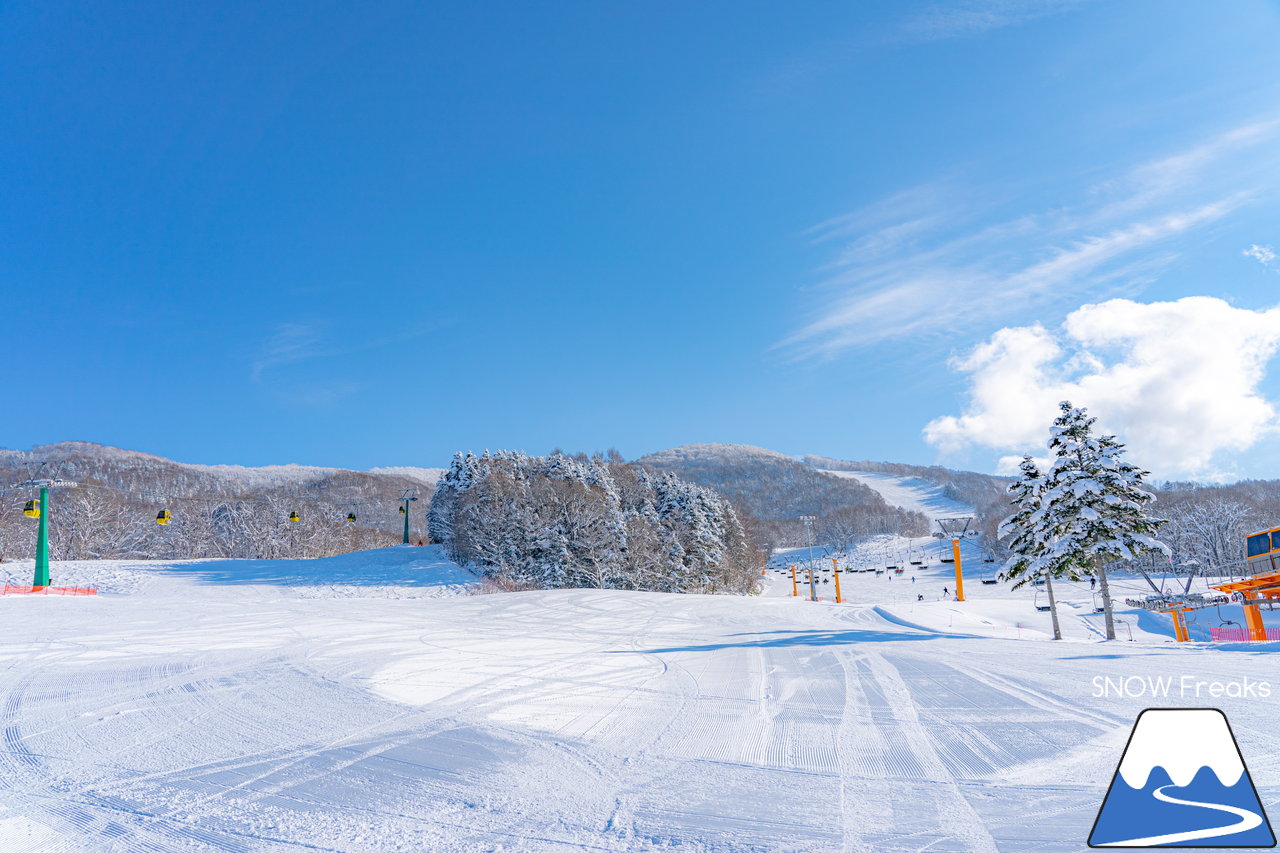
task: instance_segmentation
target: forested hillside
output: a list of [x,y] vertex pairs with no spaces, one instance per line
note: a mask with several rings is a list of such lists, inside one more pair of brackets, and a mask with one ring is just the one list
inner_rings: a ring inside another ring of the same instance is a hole
[[[56,490],[51,497],[50,551],[54,559],[230,557],[314,557],[400,542],[401,522],[397,501],[405,489],[419,489],[422,499],[413,504],[411,527],[419,537],[425,535],[425,510],[439,469],[396,469],[395,474],[288,465],[254,468],[182,464],[154,455],[83,442],[65,442],[22,451],[0,450],[0,483],[7,487],[34,477],[58,477],[80,483],[80,487]],[[24,502],[36,496],[33,490],[6,488],[0,500],[0,560],[31,556],[37,522],[21,513]],[[166,508],[173,514],[170,525],[156,524],[156,514]],[[290,513],[297,513],[300,521],[289,522]],[[345,521],[353,513],[357,521]]]
[[926,517],[889,506],[877,492],[856,481],[824,474],[797,460],[776,452],[746,445],[703,444],[678,447],[640,457],[635,463],[649,471],[674,473],[683,479],[713,488],[732,502],[758,537],[772,546],[803,545],[805,533],[799,517],[806,515],[816,516],[815,531],[828,538],[849,539],[883,533],[923,535],[929,531]]

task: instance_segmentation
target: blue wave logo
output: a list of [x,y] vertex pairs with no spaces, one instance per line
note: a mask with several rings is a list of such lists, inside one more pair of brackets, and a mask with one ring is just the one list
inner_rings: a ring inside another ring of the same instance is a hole
[[1147,709],[1139,715],[1088,840],[1090,848],[1181,847],[1210,848],[1275,848],[1276,840],[1224,713],[1216,709]]

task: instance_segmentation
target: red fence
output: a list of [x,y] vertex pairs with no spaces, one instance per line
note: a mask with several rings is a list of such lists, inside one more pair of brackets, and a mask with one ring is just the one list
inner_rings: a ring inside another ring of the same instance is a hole
[[[1243,628],[1223,628],[1210,626],[1210,632],[1211,640],[1215,642],[1249,642],[1250,638],[1248,630]],[[1280,641],[1280,628],[1266,628],[1266,637],[1267,641]]]
[[21,594],[29,594],[75,596],[89,596],[98,594],[96,588],[46,587],[20,586],[11,586],[7,584],[0,588],[0,595]]

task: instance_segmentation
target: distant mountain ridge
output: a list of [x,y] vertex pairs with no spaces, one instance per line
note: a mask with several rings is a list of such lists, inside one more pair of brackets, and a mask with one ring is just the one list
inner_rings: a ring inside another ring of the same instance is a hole
[[46,445],[40,445],[27,450],[0,450],[0,468],[33,470],[40,465],[58,470],[51,472],[70,479],[80,476],[94,476],[96,472],[112,472],[124,489],[131,480],[128,472],[188,472],[201,488],[229,489],[268,488],[289,484],[304,486],[347,475],[367,475],[413,481],[414,485],[433,487],[445,469],[413,467],[375,468],[367,472],[351,469],[301,465],[294,463],[259,466],[183,463],[154,454],[83,441],[65,441]]
[[[53,545],[56,558],[108,556],[143,557],[326,555],[358,541],[369,546],[397,542],[402,520],[396,509],[405,489],[418,489],[419,501],[411,508],[411,530],[425,536],[425,512],[443,468],[388,465],[368,471],[293,464],[253,466],[180,463],[155,454],[81,441],[67,441],[20,450],[0,450],[0,485],[16,484],[33,476],[55,476],[87,484],[56,498],[56,510],[64,521]],[[813,533],[834,541],[879,533],[924,534],[930,522],[923,514],[888,504],[880,494],[857,480],[819,471],[863,464],[863,469],[907,471],[942,485],[992,482],[984,475],[886,463],[854,463],[811,456],[804,461],[773,450],[743,444],[692,444],[649,453],[631,463],[654,472],[667,471],[723,494],[745,517],[759,542],[779,545],[803,542],[802,515],[818,519]],[[0,497],[0,559],[29,555],[29,519],[21,518],[21,502],[31,497],[28,490],[10,490]],[[172,510],[173,524],[159,527],[153,520],[160,509]],[[286,520],[295,511],[303,521],[291,524]],[[349,514],[356,516],[355,525],[344,522]],[[258,546],[257,539],[277,543]]]
[[[35,477],[55,477],[81,483],[84,487],[59,491],[53,498],[51,545],[55,559],[111,557],[205,557],[326,556],[359,547],[374,547],[398,543],[403,519],[397,511],[403,491],[415,488],[420,496],[411,513],[411,531],[425,537],[425,511],[442,469],[402,468],[365,471],[297,465],[246,466],[183,464],[157,455],[88,442],[72,441],[34,447],[29,450],[0,450],[0,485],[7,486]],[[5,488],[0,499],[0,560],[29,555],[31,546],[30,520],[21,515],[22,503],[36,495],[29,489]],[[155,516],[164,508],[173,514],[170,525],[156,525]],[[290,513],[296,513],[300,521],[289,522]]]

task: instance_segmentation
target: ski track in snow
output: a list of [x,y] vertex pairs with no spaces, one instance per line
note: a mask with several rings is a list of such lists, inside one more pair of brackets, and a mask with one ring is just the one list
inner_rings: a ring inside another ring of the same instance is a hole
[[[1102,645],[1080,636],[1063,644],[1010,638],[1001,608],[1030,609],[1025,601],[979,587],[972,609],[934,599],[949,570],[922,567],[918,583],[850,574],[844,606],[791,599],[789,580],[767,578],[763,596],[747,598],[578,590],[463,596],[466,574],[431,558],[430,549],[390,549],[318,565],[309,584],[306,565],[85,563],[53,568],[117,590],[95,598],[0,597],[0,851],[499,851],[739,851],[957,853],[1081,851],[1133,719],[1147,701],[1092,698],[1093,675],[1166,675],[1184,669],[1218,678],[1258,677],[1255,655],[1173,648],[1158,642]],[[1227,706],[1246,754],[1264,755],[1274,706],[1256,701]],[[1251,763],[1263,799],[1275,801],[1280,766]],[[348,561],[363,559],[372,576],[352,585]],[[919,590],[930,594],[924,605],[903,599]]]

